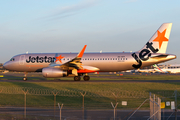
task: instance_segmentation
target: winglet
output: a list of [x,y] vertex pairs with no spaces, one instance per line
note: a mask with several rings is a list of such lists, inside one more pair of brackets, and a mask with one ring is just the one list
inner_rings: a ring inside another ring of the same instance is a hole
[[84,45],[83,49],[81,50],[77,56],[79,58],[81,58],[83,55],[87,45]]

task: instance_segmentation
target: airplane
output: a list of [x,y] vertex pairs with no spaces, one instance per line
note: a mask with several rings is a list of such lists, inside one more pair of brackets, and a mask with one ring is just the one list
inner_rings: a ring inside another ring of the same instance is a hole
[[154,69],[137,69],[136,72],[145,73],[155,73],[157,71]]
[[171,60],[176,58],[176,55],[170,54],[166,54],[166,49],[168,44],[172,23],[163,23],[160,27],[154,34],[150,39],[144,46],[143,48],[136,52],[118,52],[102,53],[104,52],[98,53],[84,53],[87,45],[85,45],[81,51],[77,54],[78,53],[32,53],[20,54],[13,57],[3,65],[5,69],[13,71],[24,72],[24,76],[23,80],[27,80],[27,72],[42,72],[42,75],[47,78],[57,78],[70,76],[74,76],[74,81],[80,81],[82,76],[84,75],[83,79],[86,81],[91,80],[87,73],[104,72],[113,72],[131,70],[136,69]]
[[180,73],[180,64],[173,64],[175,65],[170,65],[163,67],[165,68],[160,68],[156,65],[154,65],[156,71],[164,73]]
[[155,63],[153,66],[153,69],[138,69],[132,72],[134,72],[147,73],[153,73],[160,72],[164,73],[164,71],[162,71]]

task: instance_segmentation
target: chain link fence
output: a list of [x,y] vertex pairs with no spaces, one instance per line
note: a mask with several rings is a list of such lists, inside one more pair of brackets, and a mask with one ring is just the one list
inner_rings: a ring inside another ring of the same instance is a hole
[[[149,98],[149,93],[150,91],[129,91],[117,89],[118,90],[106,90],[108,91],[101,90],[97,91],[91,90],[86,91],[75,89],[66,89],[60,90],[54,89],[48,88],[50,89],[43,89],[27,87],[2,87],[1,85],[0,90],[0,106],[25,107],[24,106],[25,102],[26,103],[26,107],[33,107],[47,109],[54,109],[55,113],[58,109],[57,103],[64,104],[63,109],[80,110],[82,110],[82,108],[85,110],[113,110],[111,103],[119,103],[116,109],[117,110],[134,110],[140,105],[147,99]],[[156,95],[161,98],[165,96],[173,96],[170,98],[168,98],[168,100],[173,101],[174,99],[173,95],[174,91],[151,91],[151,93]],[[149,106],[149,101],[146,101],[140,109],[141,110],[149,110],[150,104]],[[180,101],[180,97],[178,94],[177,99],[177,104],[180,104],[179,99]],[[121,104],[124,101],[128,102],[125,106]],[[116,117],[118,120],[122,120],[122,117],[121,118]],[[82,94],[84,94],[84,99],[82,95]],[[123,117],[125,119],[128,117]],[[113,113],[112,111],[112,115],[113,117]],[[25,100],[26,97],[26,102]]]

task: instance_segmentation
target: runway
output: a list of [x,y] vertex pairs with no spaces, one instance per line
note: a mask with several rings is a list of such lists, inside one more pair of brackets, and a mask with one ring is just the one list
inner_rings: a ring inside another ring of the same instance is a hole
[[[115,83],[142,83],[146,82],[155,83],[176,83],[180,82],[180,74],[148,74],[144,73],[138,74],[133,75],[132,73],[123,73],[123,76],[118,76],[122,74],[119,74],[115,75],[109,74],[105,74],[95,75],[91,74],[90,77],[91,77],[89,81],[84,81],[82,76],[81,78],[81,81],[75,81],[74,82],[73,77],[57,78],[49,80],[49,79],[42,77],[42,74],[40,73],[29,73],[27,77],[27,81],[23,81],[23,73],[7,73],[5,74],[0,74],[0,82],[53,82],[72,83],[76,82],[83,83],[95,83],[93,82],[99,83],[97,82],[106,83],[110,83],[108,82]],[[172,78],[167,78],[170,76]],[[159,77],[162,77],[160,80]],[[153,77],[153,79],[150,78]]]
[[143,83],[147,82],[154,83],[175,83],[180,82],[180,80],[91,80],[87,81],[81,80],[82,81],[67,80],[50,80],[52,81],[46,80],[29,80],[25,81],[21,80],[15,80],[12,79],[8,80],[0,80],[0,82],[55,82],[62,83],[60,82],[64,83],[68,82],[66,83],[74,83],[72,82],[81,83],[95,83],[93,82],[99,83],[97,82],[102,83],[110,83],[108,82],[113,83]]
[[51,82],[74,83],[74,82],[78,83],[95,83],[93,82],[99,83],[97,82],[106,83],[142,83],[146,82],[155,83],[176,83],[180,82],[180,74],[160,74],[154,73],[156,74],[144,73],[133,74],[131,73],[125,73],[111,74],[107,73],[95,74],[90,74],[90,80],[88,81],[84,81],[82,76],[80,81],[74,81],[72,77],[53,78],[53,79],[44,78],[41,73],[28,73],[27,80],[28,81],[23,81],[23,79],[24,73],[20,73],[8,72],[10,73],[2,74],[1,72],[0,77],[0,82]]

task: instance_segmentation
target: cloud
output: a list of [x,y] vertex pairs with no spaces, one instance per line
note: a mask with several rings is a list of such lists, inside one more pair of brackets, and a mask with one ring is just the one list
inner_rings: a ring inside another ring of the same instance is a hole
[[82,1],[76,4],[71,5],[58,8],[57,8],[52,11],[51,10],[51,15],[48,16],[48,18],[58,19],[74,15],[75,14],[77,14],[77,12],[82,10],[85,9],[86,9],[95,5],[96,5],[99,0],[82,0]]

